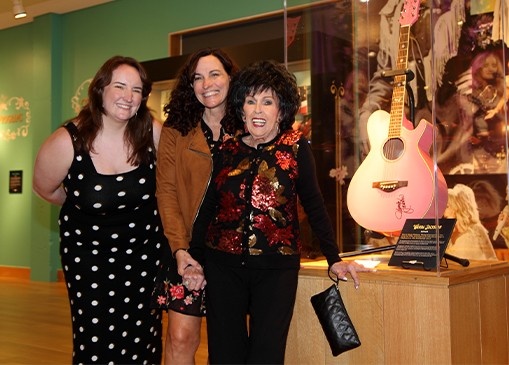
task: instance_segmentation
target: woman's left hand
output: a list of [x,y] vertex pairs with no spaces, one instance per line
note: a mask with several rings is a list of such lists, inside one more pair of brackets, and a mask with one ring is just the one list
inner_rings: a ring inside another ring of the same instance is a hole
[[338,277],[339,281],[340,280],[346,281],[346,274],[349,273],[353,280],[356,289],[360,286],[360,281],[357,272],[373,272],[377,270],[375,269],[368,268],[354,261],[341,261],[333,264],[330,268],[331,272]]

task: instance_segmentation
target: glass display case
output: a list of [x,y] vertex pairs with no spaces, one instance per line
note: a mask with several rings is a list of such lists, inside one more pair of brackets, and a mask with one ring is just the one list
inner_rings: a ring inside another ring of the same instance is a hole
[[[482,259],[494,258],[509,248],[509,230],[504,219],[509,213],[507,205],[507,115],[509,54],[505,40],[508,36],[506,2],[496,0],[473,2],[465,0],[433,1],[407,0],[376,0],[306,1],[284,0],[281,12],[170,36],[169,49],[181,53],[168,59],[145,63],[150,73],[155,75],[156,62],[162,65],[170,59],[185,60],[185,55],[204,46],[221,46],[242,66],[257,59],[270,58],[283,62],[295,73],[300,88],[302,105],[293,127],[307,135],[315,157],[319,181],[331,219],[334,224],[340,251],[346,252],[395,244],[406,220],[426,218],[438,221],[443,217],[457,219],[449,246],[450,252]],[[179,68],[175,61],[164,78],[157,78],[149,103],[162,121],[161,107],[168,100],[172,74]],[[301,220],[304,256],[315,257],[319,249],[302,211]],[[437,238],[437,254],[441,244]]]

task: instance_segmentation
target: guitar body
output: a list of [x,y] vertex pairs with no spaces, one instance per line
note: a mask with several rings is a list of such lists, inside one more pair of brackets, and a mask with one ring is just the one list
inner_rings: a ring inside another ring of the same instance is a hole
[[[397,137],[389,137],[390,123],[390,114],[382,110],[373,113],[368,120],[368,136],[371,148],[366,158],[355,173],[350,183],[347,194],[347,206],[352,217],[361,227],[390,236],[399,235],[406,219],[413,218],[433,218],[437,216],[441,218],[445,210],[447,202],[447,185],[441,171],[437,170],[437,191],[435,195],[434,165],[429,153],[432,142],[432,125],[423,119],[415,129],[411,129],[411,123],[404,119],[400,132]],[[435,202],[438,202],[438,212],[435,212]]]

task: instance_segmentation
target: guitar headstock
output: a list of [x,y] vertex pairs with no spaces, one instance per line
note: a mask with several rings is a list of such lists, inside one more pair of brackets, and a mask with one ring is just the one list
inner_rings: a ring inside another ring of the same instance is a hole
[[401,26],[409,26],[415,23],[419,16],[420,0],[405,0],[401,13],[399,22]]

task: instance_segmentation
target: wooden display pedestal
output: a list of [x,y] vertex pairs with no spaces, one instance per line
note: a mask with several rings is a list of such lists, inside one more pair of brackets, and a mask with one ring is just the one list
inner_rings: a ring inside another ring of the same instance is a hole
[[300,364],[349,364],[424,365],[509,364],[508,314],[509,304],[509,262],[498,262],[474,261],[466,268],[449,261],[449,268],[441,268],[440,277],[435,271],[409,270],[387,265],[390,254],[377,267],[377,271],[372,273],[360,273],[361,287],[356,291],[350,277],[347,283],[340,282],[340,292],[363,345],[334,358],[310,303],[310,296],[329,287],[332,283],[326,273],[326,263],[302,263],[296,302],[287,345],[285,363],[293,365]]

